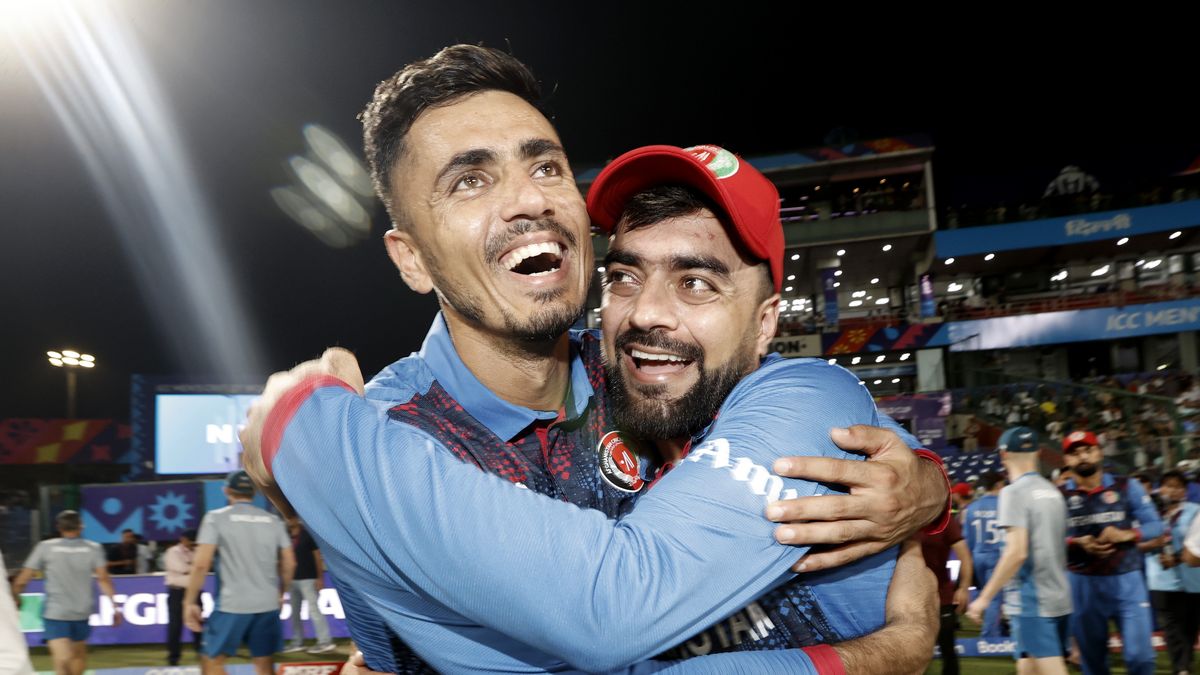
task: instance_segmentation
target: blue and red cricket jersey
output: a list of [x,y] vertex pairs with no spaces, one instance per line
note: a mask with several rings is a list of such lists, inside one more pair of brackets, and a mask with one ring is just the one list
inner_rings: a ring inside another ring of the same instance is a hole
[[[617,670],[682,644],[672,655],[706,654],[735,649],[785,649],[770,656],[743,654],[736,659],[788,660],[793,672],[814,672],[811,657],[793,647],[845,639],[879,628],[896,551],[890,550],[838,570],[797,579],[788,569],[806,549],[777,544],[762,509],[774,499],[828,493],[829,486],[773,476],[768,469],[780,455],[811,454],[862,459],[831,444],[830,427],[884,423],[857,377],[820,359],[769,359],[734,389],[715,422],[683,462],[643,495],[601,470],[597,445],[608,429],[598,339],[593,333],[572,334],[571,393],[562,411],[538,412],[507,403],[482,386],[458,358],[440,316],[419,353],[394,364],[372,381],[365,400],[337,386],[309,386],[272,412],[264,438],[278,437],[278,450],[263,442],[277,479],[317,537],[343,587],[351,587],[351,607],[370,611],[439,671],[547,672]],[[364,640],[370,666],[387,670],[390,646],[365,626],[380,641]],[[632,672],[651,672],[667,663],[633,665]],[[699,671],[707,659],[697,659],[687,667]],[[722,619],[726,620],[701,636],[696,633]]]

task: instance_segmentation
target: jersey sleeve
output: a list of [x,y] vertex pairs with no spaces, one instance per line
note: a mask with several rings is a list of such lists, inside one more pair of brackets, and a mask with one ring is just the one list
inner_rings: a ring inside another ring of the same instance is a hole
[[640,499],[633,513],[619,521],[526,490],[463,463],[420,429],[389,422],[378,405],[336,387],[317,387],[292,410],[271,411],[288,418],[271,466],[278,482],[316,534],[380,582],[417,590],[467,617],[591,672],[609,670],[652,656],[732,613],[790,576],[789,568],[807,549],[778,544],[762,511],[769,502],[784,497],[824,494],[831,489],[823,484],[775,476],[768,469],[777,457],[799,453],[861,459],[836,447],[829,438],[830,427],[877,423],[873,400],[853,376],[819,361],[804,367],[785,366],[755,371],[727,400],[707,440]]
[[203,516],[196,540],[197,544],[205,544],[218,545],[219,536],[214,515],[210,512]]
[[[45,542],[39,542],[27,558],[24,563],[23,567],[29,569],[42,570],[45,563]],[[103,567],[104,563],[102,560],[101,564]]]
[[281,549],[288,549],[292,548],[292,542],[285,525],[282,520],[276,519],[275,524],[277,543],[277,547]]
[[1010,486],[1002,488],[998,498],[997,507],[997,527],[1016,527],[1029,528],[1028,514]]
[[1152,501],[1138,480],[1129,479],[1126,484],[1127,493],[1133,514],[1137,521],[1142,540],[1153,539],[1163,534],[1164,529],[1162,520]]
[[724,653],[698,657],[675,663],[659,671],[657,675],[760,675],[764,673],[787,673],[795,675],[819,675],[837,673],[844,673],[839,658],[834,654],[832,658],[839,660],[835,663],[820,669],[804,649],[784,649],[770,651],[752,651]]
[[103,569],[107,570],[107,562],[103,546],[98,543],[93,542],[93,556],[92,569]]

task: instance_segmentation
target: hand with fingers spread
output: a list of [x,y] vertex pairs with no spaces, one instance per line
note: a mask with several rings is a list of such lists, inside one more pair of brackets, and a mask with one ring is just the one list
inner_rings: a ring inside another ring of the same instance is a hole
[[277,372],[269,378],[261,395],[249,410],[247,422],[239,434],[243,449],[243,466],[257,486],[285,517],[295,517],[295,511],[275,482],[263,453],[264,434],[269,419],[285,395],[303,382],[328,382],[327,378],[338,380],[361,396],[365,389],[361,370],[356,359],[351,352],[340,348],[330,348],[325,351],[321,358],[304,362],[287,371]]
[[948,482],[940,465],[913,453],[897,434],[881,428],[858,425],[845,429],[832,429],[831,438],[842,449],[866,453],[867,462],[819,457],[785,457],[775,463],[774,470],[778,475],[843,485],[850,490],[848,495],[827,495],[778,501],[768,506],[766,514],[771,521],[782,523],[776,530],[776,538],[780,543],[804,545],[832,545],[828,550],[811,552],[796,564],[795,571],[815,571],[839,566],[883,550],[904,540],[945,513],[948,502]]

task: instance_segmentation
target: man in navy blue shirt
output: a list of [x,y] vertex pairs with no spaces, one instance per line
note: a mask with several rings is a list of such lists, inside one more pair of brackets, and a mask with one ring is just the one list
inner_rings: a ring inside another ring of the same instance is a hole
[[1098,440],[1091,431],[1078,430],[1063,439],[1064,456],[1075,477],[1061,487],[1067,502],[1068,516],[1068,569],[1074,609],[1071,621],[1071,632],[1079,647],[1083,670],[1087,675],[1108,673],[1108,622],[1115,619],[1122,635],[1124,658],[1129,672],[1136,675],[1153,673],[1155,659],[1151,639],[1152,622],[1149,597],[1144,575],[1142,555],[1137,548],[1137,541],[1155,539],[1163,533],[1162,521],[1151,500],[1138,481],[1106,473],[1102,465],[1103,456]]

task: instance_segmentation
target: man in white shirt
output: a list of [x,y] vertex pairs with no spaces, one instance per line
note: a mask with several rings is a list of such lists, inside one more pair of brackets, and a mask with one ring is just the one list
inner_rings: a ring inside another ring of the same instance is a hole
[[[168,663],[173,666],[178,665],[181,653],[181,637],[184,623],[182,602],[190,579],[194,555],[196,530],[189,530],[182,534],[178,543],[167,549],[164,555],[165,583],[168,590],[167,606],[169,618],[167,631]],[[192,634],[197,654],[201,652],[201,632]]]

